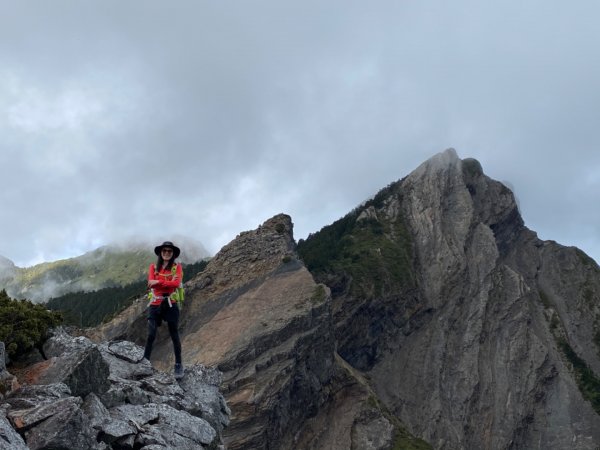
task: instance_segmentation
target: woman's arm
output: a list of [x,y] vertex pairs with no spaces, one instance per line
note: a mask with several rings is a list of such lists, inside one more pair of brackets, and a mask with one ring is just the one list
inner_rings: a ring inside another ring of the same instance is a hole
[[160,282],[157,278],[157,275],[154,264],[151,264],[149,268],[148,277],[148,287],[153,287]]
[[170,280],[161,277],[156,280],[156,286],[162,288],[178,288],[182,278],[182,271],[181,264],[177,264],[176,269],[176,273],[174,277]]

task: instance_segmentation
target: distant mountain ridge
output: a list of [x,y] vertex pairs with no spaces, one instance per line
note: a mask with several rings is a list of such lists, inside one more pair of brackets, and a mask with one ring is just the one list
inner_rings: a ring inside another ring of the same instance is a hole
[[[151,245],[137,243],[129,246],[121,245],[107,245],[73,258],[43,263],[31,267],[23,268],[18,267],[8,259],[0,256],[0,289],[5,289],[11,298],[25,298],[34,302],[44,302],[51,298],[78,291],[93,291],[109,287],[122,286],[137,282],[144,278],[149,264],[156,259]],[[182,246],[180,261],[184,263],[194,263],[208,257],[208,253],[201,243],[187,238]]]

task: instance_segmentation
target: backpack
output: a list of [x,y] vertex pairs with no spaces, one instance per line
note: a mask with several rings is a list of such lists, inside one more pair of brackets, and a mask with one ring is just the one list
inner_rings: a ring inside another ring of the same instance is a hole
[[[185,293],[183,285],[183,269],[182,272],[182,278],[179,285],[175,290],[170,296],[169,298],[175,300],[180,307],[182,306],[185,298]],[[172,276],[176,276],[177,268],[178,263],[177,263],[172,266],[171,271]],[[148,294],[149,302],[150,304],[154,299],[154,294],[152,288]]]
[[[179,305],[183,305],[183,304],[185,297],[185,293],[183,285],[183,269],[182,271],[182,275],[179,286],[176,289],[171,295],[170,297],[175,300],[176,300]],[[177,275],[176,274],[177,268],[177,264],[174,264],[171,270],[173,276]]]

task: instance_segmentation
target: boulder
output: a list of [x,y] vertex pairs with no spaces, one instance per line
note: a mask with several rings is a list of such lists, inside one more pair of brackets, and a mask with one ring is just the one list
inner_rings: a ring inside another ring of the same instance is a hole
[[[222,440],[222,432],[228,421],[228,409],[217,387],[220,376],[218,371],[200,366],[187,367],[182,387],[171,375],[155,370],[143,356],[143,349],[130,342],[120,341],[106,342],[98,345],[86,338],[69,336],[64,330],[58,330],[45,346],[50,359],[41,364],[37,364],[22,373],[28,383],[7,395],[0,404],[5,418],[0,425],[0,429],[7,428],[1,435],[15,448],[47,449],[54,448],[97,450],[116,448],[141,448],[145,446],[190,449],[217,448]],[[0,450],[4,442],[0,438]]]
[[19,433],[14,429],[9,421],[5,416],[3,410],[0,410],[0,450],[29,450],[29,448]]

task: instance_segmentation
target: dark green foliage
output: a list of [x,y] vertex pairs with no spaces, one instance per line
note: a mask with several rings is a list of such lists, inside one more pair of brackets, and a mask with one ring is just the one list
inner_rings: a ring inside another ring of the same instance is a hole
[[61,313],[49,311],[42,305],[36,304],[26,300],[12,300],[3,289],[0,293],[0,341],[5,343],[7,353],[12,358],[16,359],[21,355],[35,347],[40,347],[47,337],[48,330],[61,324],[62,320]]
[[361,209],[361,210],[372,206],[376,208],[381,208],[384,204],[384,200],[388,198],[393,195],[395,191],[399,188],[401,182],[393,182],[388,185],[384,188],[379,191],[374,197],[366,202]]
[[322,303],[326,298],[327,297],[325,289],[322,284],[320,284],[315,287],[311,300],[310,298],[311,303],[315,304]]
[[559,339],[558,342],[559,347],[570,363],[572,364],[574,375],[580,391],[585,399],[589,401],[596,412],[600,415],[600,380],[588,366],[584,360],[579,357],[565,339]]
[[[111,287],[89,292],[79,292],[67,294],[56,298],[50,299],[47,304],[48,309],[61,311],[67,324],[83,327],[92,327],[108,320],[132,304],[134,300],[147,293],[147,279],[142,279],[137,282],[128,284],[124,286]],[[183,265],[184,281],[191,279],[205,268],[208,262],[202,261],[193,264]]]
[[353,228],[357,213],[351,213],[346,216],[323,228],[317,234],[310,234],[306,240],[299,240],[297,248],[298,252],[304,261],[310,271],[323,271],[330,268],[332,260],[337,258],[342,251],[344,246],[342,241],[342,237],[350,233]]
[[208,264],[208,261],[203,260],[192,264],[183,264],[182,267],[184,274],[184,282],[193,279],[196,275],[204,270]]
[[424,440],[415,437],[411,435],[402,427],[398,427],[396,430],[395,439],[393,445],[392,450],[432,450],[432,446]]
[[376,195],[374,199],[368,202],[360,209],[355,210],[332,224],[321,229],[318,233],[309,235],[308,239],[299,241],[297,250],[309,270],[315,275],[330,274],[345,274],[352,280],[351,291],[355,294],[370,298],[413,285],[411,240],[408,232],[400,219],[395,220],[368,218],[357,219],[361,211],[370,207],[383,206],[385,199],[391,196],[396,184],[392,184]]
[[60,297],[50,299],[47,304],[47,307],[52,310],[62,311],[67,324],[83,327],[88,327],[95,326],[103,322],[105,318],[111,317],[115,314],[131,304],[134,299],[138,298],[144,294],[146,289],[146,281],[142,280],[122,287],[111,287],[89,292],[78,292],[66,294]]

